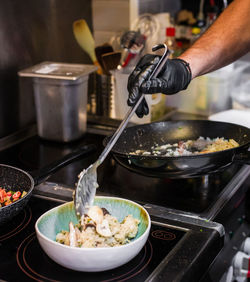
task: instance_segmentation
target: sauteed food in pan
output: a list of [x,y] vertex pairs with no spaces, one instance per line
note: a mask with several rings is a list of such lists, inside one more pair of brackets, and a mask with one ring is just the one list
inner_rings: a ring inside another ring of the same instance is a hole
[[[249,161],[250,154],[248,150],[250,142],[250,129],[236,124],[203,120],[175,120],[173,121],[156,122],[147,124],[131,126],[125,129],[112,150],[113,156],[118,163],[133,172],[152,177],[164,177],[176,178],[197,177],[203,175],[210,174],[223,169],[235,162],[247,164]],[[187,150],[191,152],[184,152],[184,145],[182,141],[191,140],[191,144],[195,144],[194,148]],[[177,149],[176,156],[170,149],[172,144],[177,144]],[[147,152],[154,152],[157,146],[156,154],[150,154],[136,150],[143,150]],[[111,136],[104,138],[104,146],[111,137]],[[215,140],[214,144],[209,144],[211,140]],[[204,140],[199,140],[199,137],[204,137]],[[195,150],[199,152],[194,154]],[[209,147],[203,146],[204,144]]]
[[74,226],[72,222],[69,223],[69,231],[64,230],[57,234],[56,241],[63,244],[74,247],[89,248],[108,247],[112,247],[124,245],[130,242],[130,239],[135,238],[138,232],[138,227],[140,220],[136,219],[130,214],[125,217],[121,223],[104,208],[100,208],[99,206],[93,206],[88,210],[88,214],[82,216],[78,224]]
[[165,156],[169,157],[174,156],[186,156],[198,154],[210,153],[238,147],[240,145],[233,139],[228,140],[223,138],[212,138],[214,139],[208,138],[200,137],[196,140],[179,141],[178,143],[168,144],[159,145],[157,144],[151,147],[151,150],[138,150],[129,153],[132,155],[155,156]]

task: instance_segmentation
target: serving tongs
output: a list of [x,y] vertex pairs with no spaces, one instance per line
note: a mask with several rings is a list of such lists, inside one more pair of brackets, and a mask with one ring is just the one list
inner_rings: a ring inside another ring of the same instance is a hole
[[[137,108],[144,98],[145,94],[141,94],[140,98],[138,100],[134,106],[129,109],[124,119],[111,138],[101,154],[97,160],[97,161],[92,164],[86,169],[85,169],[80,173],[79,178],[76,189],[74,195],[74,204],[77,216],[81,216],[87,213],[88,208],[93,205],[94,199],[96,192],[96,188],[98,187],[97,178],[97,169],[99,165],[103,162],[113,147],[123,131],[128,123],[130,119],[135,112]],[[156,51],[160,49],[165,48],[164,53],[150,76],[149,80],[152,78],[156,78],[159,73],[166,62],[170,53],[167,46],[164,44],[160,44],[153,47],[151,51]]]

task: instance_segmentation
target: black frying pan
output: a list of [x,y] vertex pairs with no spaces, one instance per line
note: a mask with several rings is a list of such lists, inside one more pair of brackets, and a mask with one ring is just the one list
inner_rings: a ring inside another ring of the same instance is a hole
[[24,197],[13,203],[9,205],[0,208],[0,225],[4,223],[9,220],[20,212],[24,208],[28,201],[32,193],[34,186],[39,184],[43,182],[46,178],[59,169],[65,166],[80,157],[86,156],[95,149],[95,145],[86,145],[81,147],[67,155],[58,161],[56,161],[45,167],[38,172],[38,177],[37,175],[32,177],[32,175],[18,168],[2,164],[0,164],[0,187],[7,189],[5,190],[19,191],[21,192],[26,191],[27,193]]
[[[133,126],[125,129],[112,150],[115,160],[123,166],[132,171],[144,175],[154,177],[185,178],[190,177],[194,177],[212,173],[223,169],[233,162],[250,163],[250,153],[248,150],[250,143],[250,129],[239,125],[222,122],[217,122],[205,120],[188,120],[186,121],[174,121],[158,122],[147,124]],[[161,145],[169,143],[178,143],[178,141],[195,140],[201,136],[213,138],[219,137],[223,137],[227,139],[233,139],[239,143],[239,147],[227,150],[207,154],[203,154],[188,156],[169,157],[159,156],[136,156],[129,153],[139,149],[149,150],[155,144]],[[106,145],[110,137],[104,138],[104,145]]]

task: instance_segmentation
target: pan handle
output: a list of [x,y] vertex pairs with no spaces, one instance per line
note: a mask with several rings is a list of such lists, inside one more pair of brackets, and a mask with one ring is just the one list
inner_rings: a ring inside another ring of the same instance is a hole
[[34,184],[37,185],[41,183],[47,178],[55,172],[76,160],[77,159],[81,157],[85,157],[90,153],[96,150],[96,146],[92,144],[88,144],[90,145],[85,145],[72,151],[72,152],[66,155],[62,158],[53,162],[39,170],[34,172],[30,173],[33,177],[34,181]]
[[237,155],[236,153],[233,159],[233,162],[242,163],[242,164],[246,164],[250,165],[250,151],[248,150],[246,150],[246,151],[238,153]]

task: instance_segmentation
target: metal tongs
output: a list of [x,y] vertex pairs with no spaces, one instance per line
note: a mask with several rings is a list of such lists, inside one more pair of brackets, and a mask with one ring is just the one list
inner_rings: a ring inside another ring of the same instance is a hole
[[[96,162],[95,162],[86,169],[85,169],[80,173],[79,178],[76,189],[74,195],[74,202],[76,213],[79,216],[85,215],[89,207],[93,205],[94,199],[96,192],[96,188],[98,187],[97,178],[97,169],[99,165],[103,162],[113,147],[123,131],[128,123],[130,119],[135,112],[137,108],[144,98],[145,94],[142,94],[134,106],[129,109],[124,119],[120,125],[111,138]],[[156,78],[159,73],[166,62],[170,53],[167,46],[164,44],[160,44],[153,47],[151,51],[156,51],[160,49],[165,48],[164,53],[150,76],[149,80],[152,78]]]

